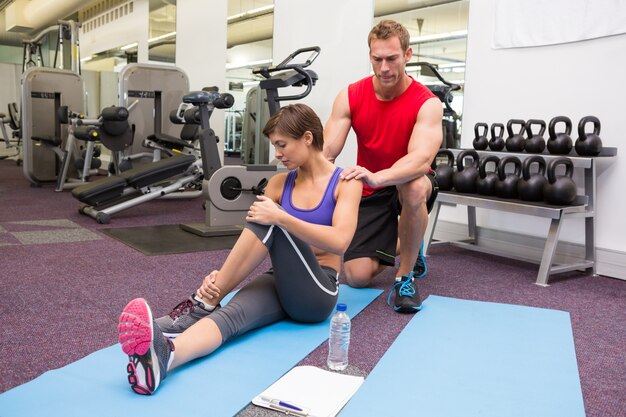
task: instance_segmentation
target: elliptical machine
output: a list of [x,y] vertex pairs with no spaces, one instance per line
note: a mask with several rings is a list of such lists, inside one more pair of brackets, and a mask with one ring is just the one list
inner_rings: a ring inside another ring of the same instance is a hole
[[[221,166],[216,140],[211,142],[209,152],[212,158],[211,167],[204,170],[203,191],[205,211],[205,221],[201,223],[189,223],[179,225],[182,229],[203,237],[231,235],[239,234],[243,227],[247,211],[258,195],[262,194],[270,178],[278,172],[278,166],[273,164],[259,165],[235,165]],[[298,49],[277,65],[254,69],[253,73],[265,77],[258,83],[261,89],[266,90],[270,116],[280,110],[280,102],[300,99],[308,96],[319,77],[314,71],[307,69],[320,53],[319,46]],[[208,92],[196,92],[186,96],[183,101],[196,105],[200,108],[211,105]],[[304,87],[304,91],[299,94],[279,96],[278,89],[287,87]],[[210,112],[201,112],[203,129],[210,129],[209,122]],[[294,62],[295,58],[304,53],[311,53],[302,64]]]

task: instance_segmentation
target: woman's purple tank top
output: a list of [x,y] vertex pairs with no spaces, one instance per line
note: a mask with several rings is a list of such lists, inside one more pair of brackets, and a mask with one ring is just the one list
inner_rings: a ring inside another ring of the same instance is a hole
[[342,169],[337,167],[333,173],[322,198],[320,203],[314,209],[301,209],[293,206],[292,201],[292,193],[297,175],[297,170],[290,171],[287,175],[283,189],[281,200],[281,205],[287,213],[297,218],[310,223],[325,225],[332,225],[332,219],[336,203],[334,195],[339,179],[339,175]]

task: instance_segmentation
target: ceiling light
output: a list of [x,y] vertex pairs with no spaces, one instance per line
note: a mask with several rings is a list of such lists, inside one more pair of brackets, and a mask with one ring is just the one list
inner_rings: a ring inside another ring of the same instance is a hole
[[176,35],[176,31],[175,31],[173,32],[172,32],[165,34],[152,38],[148,39],[148,41],[149,43],[156,42],[156,41],[164,39],[175,36]]
[[230,64],[226,63],[226,69],[228,70],[246,68],[258,67],[259,66],[268,65],[272,63],[272,59],[264,59],[266,60],[262,60],[244,63],[236,64],[232,63]]
[[465,67],[465,62],[460,62],[458,63],[447,63],[439,64],[436,66],[440,69],[449,68],[454,68]]
[[467,29],[458,31],[428,35],[412,37],[410,39],[410,44],[412,45],[425,43],[436,42],[451,40],[459,39],[463,39],[467,37]]
[[138,44],[137,42],[133,42],[133,43],[125,45],[121,47],[120,46],[120,50],[125,50],[133,48],[138,46]]
[[240,21],[257,17],[268,14],[273,12],[274,5],[269,5],[254,9],[241,13],[230,16],[227,19],[227,23],[234,23]]

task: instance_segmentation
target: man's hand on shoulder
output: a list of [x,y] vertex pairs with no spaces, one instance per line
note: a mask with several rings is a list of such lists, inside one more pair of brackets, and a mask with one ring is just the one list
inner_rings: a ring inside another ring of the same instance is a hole
[[343,170],[340,176],[341,179],[346,180],[353,180],[351,179],[361,180],[365,184],[373,188],[379,187],[383,185],[382,181],[379,175],[371,172],[365,168],[357,165],[357,166],[348,167]]

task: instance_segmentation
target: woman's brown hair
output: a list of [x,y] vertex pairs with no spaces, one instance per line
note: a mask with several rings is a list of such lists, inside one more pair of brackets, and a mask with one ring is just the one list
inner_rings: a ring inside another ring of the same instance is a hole
[[268,137],[274,132],[279,132],[295,139],[300,139],[308,130],[313,136],[312,144],[315,150],[322,151],[324,142],[323,135],[323,126],[317,114],[308,106],[300,103],[282,107],[268,120],[262,132]]

